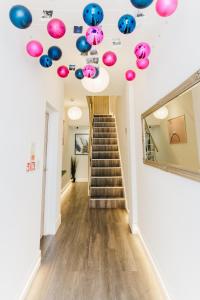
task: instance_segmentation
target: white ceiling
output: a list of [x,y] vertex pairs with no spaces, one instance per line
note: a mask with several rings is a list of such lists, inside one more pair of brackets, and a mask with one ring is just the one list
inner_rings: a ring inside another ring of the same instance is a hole
[[[126,13],[132,14],[136,17],[138,10],[134,8],[129,0],[113,0],[115,1],[101,0],[88,1],[80,0],[34,0],[30,1],[20,1],[20,4],[24,4],[32,11],[33,17],[33,23],[31,27],[25,31],[27,41],[30,39],[39,39],[43,44],[47,52],[49,46],[56,45],[61,46],[63,53],[62,59],[54,64],[55,72],[55,76],[57,76],[56,71],[57,67],[62,64],[76,64],[77,67],[83,67],[85,64],[85,58],[81,56],[76,47],[76,41],[80,34],[73,34],[73,25],[84,25],[84,33],[87,26],[84,22],[82,16],[82,12],[84,8],[88,3],[93,2],[99,3],[103,8],[105,17],[101,25],[104,32],[105,38],[101,45],[96,47],[101,57],[105,51],[112,50],[116,52],[118,56],[118,62],[114,67],[108,68],[111,80],[109,87],[103,94],[110,95],[120,95],[126,82],[124,76],[125,71],[130,68],[137,70],[135,64],[134,47],[136,43],[145,39],[148,43],[148,38],[154,35],[154,40],[160,36],[162,28],[167,23],[165,19],[158,16],[155,11],[155,2],[148,8],[143,10],[145,16],[141,18],[136,18],[137,24],[135,31],[129,35],[124,35],[119,32],[117,24],[120,16]],[[46,28],[47,21],[41,20],[42,9],[46,10],[50,9],[54,10],[54,17],[60,18],[65,22],[67,29],[66,35],[61,40],[53,40],[48,34]],[[64,79],[66,90],[66,97],[79,98],[84,95],[90,94],[83,89],[80,81],[76,79],[72,71],[68,78]],[[113,47],[112,42],[112,38],[120,38],[122,42],[122,46],[118,48]],[[138,71],[137,72],[141,77],[142,72],[149,72],[147,71]],[[14,1],[7,1],[12,5],[17,3]],[[151,45],[152,49],[156,45]]]

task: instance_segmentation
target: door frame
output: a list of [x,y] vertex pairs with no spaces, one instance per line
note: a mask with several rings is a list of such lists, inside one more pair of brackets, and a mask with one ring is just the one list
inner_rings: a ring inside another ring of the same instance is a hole
[[[44,115],[44,119],[45,119],[46,112],[49,116],[48,123],[47,148],[46,155],[46,177],[45,184],[44,215],[44,225],[43,236],[51,235],[55,235],[59,226],[61,222],[60,207],[60,178],[59,174],[60,168],[60,155],[61,143],[60,134],[61,130],[60,121],[60,116],[58,111],[48,103],[46,103],[46,107]],[[42,174],[43,172],[45,159],[43,156],[43,163]],[[44,144],[45,142],[45,130],[44,132]]]

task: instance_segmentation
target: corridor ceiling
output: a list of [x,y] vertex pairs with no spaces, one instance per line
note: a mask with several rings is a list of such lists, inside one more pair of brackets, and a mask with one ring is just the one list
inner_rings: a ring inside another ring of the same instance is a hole
[[[88,4],[92,2],[98,3],[104,9],[104,19],[101,24],[104,32],[104,39],[102,43],[96,47],[100,58],[100,66],[103,66],[101,58],[104,53],[109,50],[113,51],[117,54],[118,60],[116,65],[110,68],[104,67],[109,71],[110,77],[110,86],[101,94],[112,95],[120,95],[126,82],[124,74],[127,69],[131,69],[136,70],[137,76],[143,76],[148,69],[142,71],[137,69],[136,64],[136,58],[134,54],[134,48],[138,42],[145,41],[151,43],[152,52],[150,59],[150,66],[157,63],[153,53],[160,38],[163,27],[167,25],[174,16],[166,19],[159,17],[155,10],[155,1],[149,7],[139,11],[131,4],[130,0],[97,0],[93,1],[77,0],[34,0],[30,1],[18,1],[18,3],[12,1],[8,1],[11,8],[15,4],[22,4],[29,8],[33,16],[33,23],[28,29],[20,31],[15,28],[17,34],[22,35],[25,44],[20,46],[24,47],[24,52],[26,56],[25,47],[27,42],[32,39],[40,40],[44,47],[44,53],[47,53],[49,47],[55,45],[59,46],[62,49],[63,55],[60,61],[53,63],[52,72],[55,72],[55,77],[57,76],[56,71],[59,66],[63,64],[68,66],[71,64],[75,64],[77,68],[82,68],[86,63],[86,57],[82,56],[76,47],[76,41],[80,34],[74,34],[73,29],[75,25],[79,26],[83,26],[83,35],[88,27],[84,22],[82,15],[84,7]],[[49,20],[42,20],[43,10],[53,10],[53,18],[59,18],[64,21],[67,30],[65,36],[58,40],[52,39],[47,32],[47,24]],[[81,81],[76,79],[73,70],[66,79],[59,79],[64,81],[66,90],[67,97],[80,97],[80,95],[86,95],[91,94],[82,87]],[[120,33],[117,25],[120,17],[125,14],[130,14],[136,17],[136,28],[133,33],[126,35]],[[122,46],[113,46],[113,39],[120,39]],[[38,60],[30,57],[34,64],[38,64]],[[144,16],[137,17],[138,11]],[[49,69],[44,69],[44,72],[49,72]],[[153,36],[154,44],[150,41]]]

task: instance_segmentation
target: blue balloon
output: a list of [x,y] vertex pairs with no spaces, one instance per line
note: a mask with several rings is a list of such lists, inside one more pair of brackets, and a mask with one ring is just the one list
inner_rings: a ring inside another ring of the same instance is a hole
[[134,6],[139,9],[142,9],[147,7],[152,4],[153,0],[130,0],[133,6]]
[[32,21],[32,16],[30,12],[25,6],[19,5],[15,5],[10,9],[9,16],[11,21],[14,26],[20,29],[25,29],[29,27],[31,25]]
[[77,49],[82,53],[86,53],[91,50],[92,46],[88,43],[85,36],[82,36],[78,38],[76,44]]
[[48,55],[51,59],[56,61],[60,59],[62,55],[62,52],[60,48],[56,46],[51,46],[53,47],[50,47],[48,51]]
[[121,16],[118,23],[118,27],[121,33],[122,32],[124,34],[129,34],[133,32],[136,26],[136,22],[134,17],[131,15],[126,14],[126,15]]
[[52,59],[47,55],[42,55],[40,59],[40,62],[41,66],[45,67],[43,68],[48,68],[52,66]]
[[100,73],[99,70],[99,68],[96,68],[96,73],[94,77],[91,79],[94,79],[98,77]]
[[84,9],[83,14],[83,18],[86,24],[90,26],[96,26],[100,24],[103,20],[104,16],[104,14],[103,10],[99,4],[93,3],[89,3]]
[[84,78],[84,75],[82,69],[77,69],[75,72],[75,74],[76,78],[80,80]]

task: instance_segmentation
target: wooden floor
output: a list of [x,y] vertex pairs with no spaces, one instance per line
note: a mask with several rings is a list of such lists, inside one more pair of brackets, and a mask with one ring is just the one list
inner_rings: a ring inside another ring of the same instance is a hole
[[165,300],[159,289],[143,250],[137,237],[131,235],[128,225],[126,210],[120,209],[88,209],[87,185],[84,183],[78,183],[71,186],[66,196],[62,209],[62,224],[57,234],[54,238],[47,239],[43,244],[43,253],[42,264],[37,276],[33,283],[29,294],[26,300],[136,300]]

